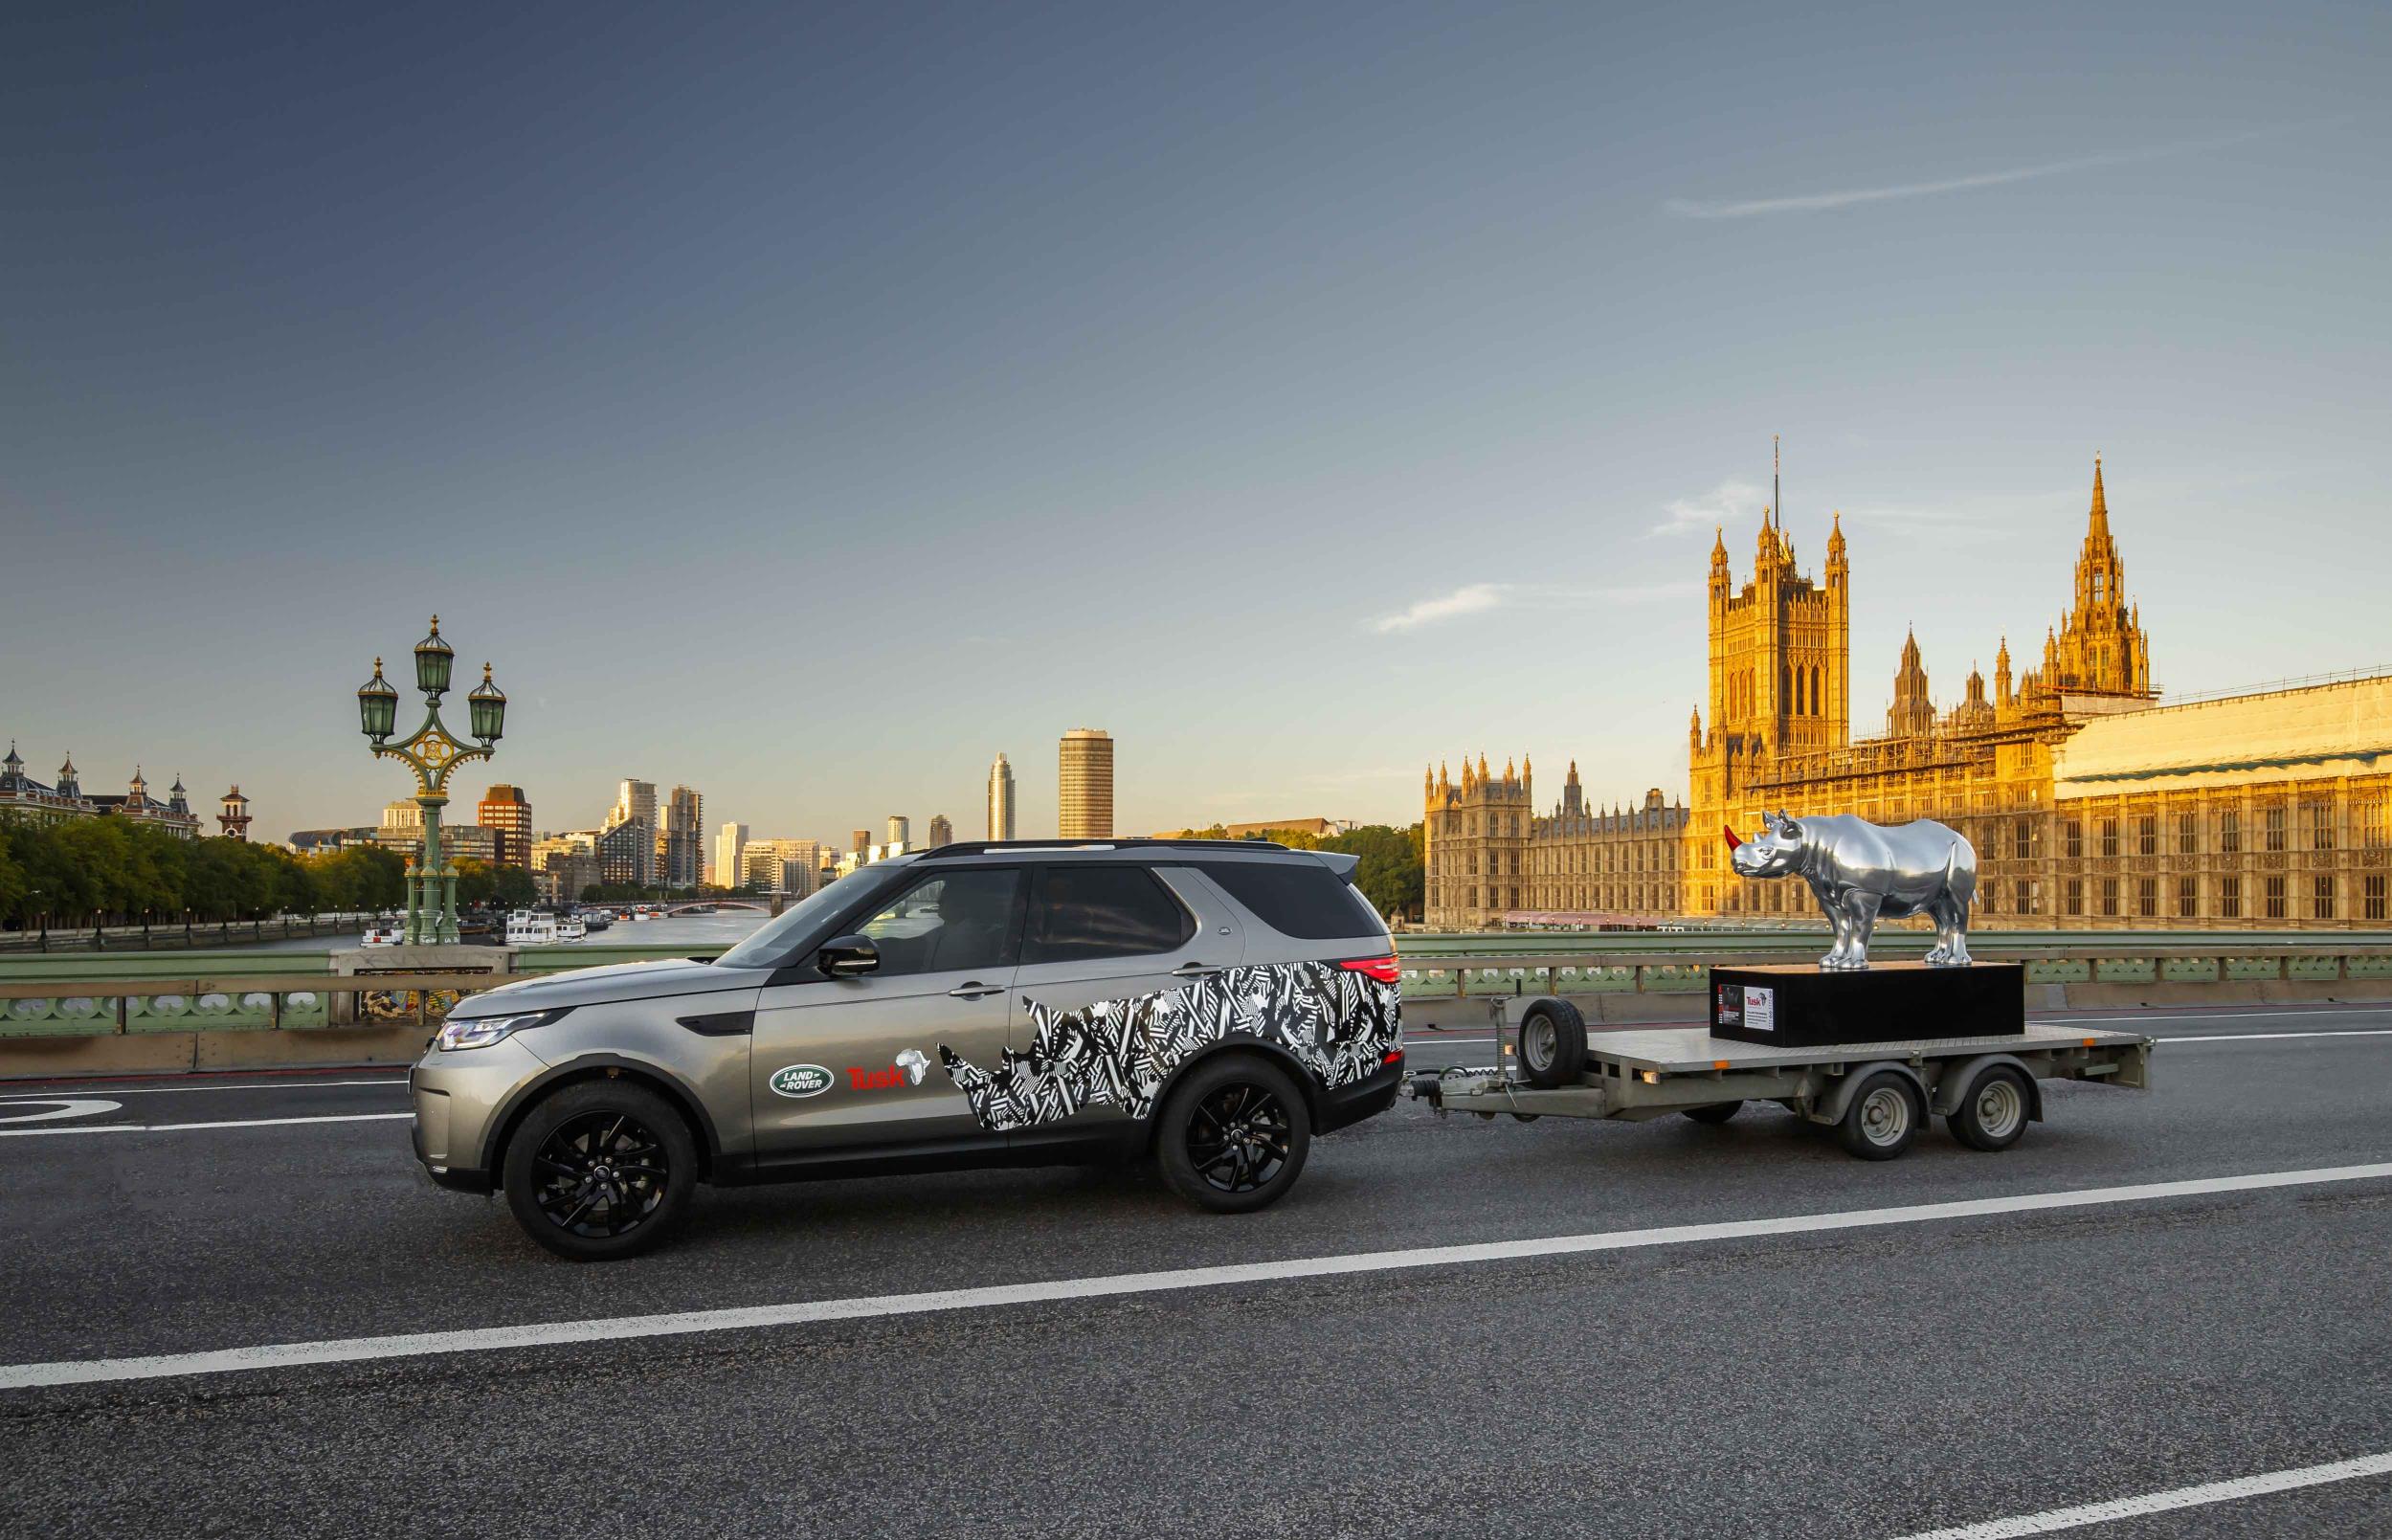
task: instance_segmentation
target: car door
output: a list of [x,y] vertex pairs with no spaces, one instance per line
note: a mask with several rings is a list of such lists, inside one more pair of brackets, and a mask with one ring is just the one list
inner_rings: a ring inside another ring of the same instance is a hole
[[755,1015],[750,1095],[760,1164],[842,1148],[992,1137],[941,1062],[942,1048],[972,1061],[997,1061],[1008,1040],[1009,994],[1019,939],[1026,876],[1018,867],[931,867],[903,885],[852,930],[872,938],[881,959],[877,970],[858,977],[825,978],[808,962],[761,991]]
[[1089,1018],[1088,1007],[1187,989],[1240,963],[1245,941],[1237,915],[1207,883],[1188,870],[1118,862],[1045,865],[1033,874],[1019,967],[1015,971],[1010,1036],[1023,1092],[1013,1110],[1016,1144],[1098,1135],[1128,1123],[1135,1098],[1118,1010],[1103,1022]]

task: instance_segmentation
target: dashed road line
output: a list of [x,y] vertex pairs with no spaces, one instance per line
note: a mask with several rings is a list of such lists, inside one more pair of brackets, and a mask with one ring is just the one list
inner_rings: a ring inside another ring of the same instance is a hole
[[2392,1454],[2381,1454],[2051,1510],[1907,1535],[1903,1540],[2008,1540],[2365,1477],[2392,1474]]
[[158,1124],[106,1124],[47,1128],[0,1128],[0,1138],[206,1130],[320,1124],[333,1124],[413,1119],[413,1111]]

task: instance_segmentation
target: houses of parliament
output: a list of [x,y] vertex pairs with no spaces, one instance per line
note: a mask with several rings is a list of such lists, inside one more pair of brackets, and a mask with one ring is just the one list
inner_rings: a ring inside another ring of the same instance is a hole
[[2157,696],[2138,605],[2129,596],[2097,458],[2068,609],[2023,673],[2002,637],[1991,683],[1973,669],[1956,703],[1938,711],[1914,636],[1901,649],[1883,734],[1854,739],[1850,712],[1850,567],[1839,515],[1832,523],[1818,577],[1802,572],[1775,498],[1763,516],[1751,578],[1737,584],[1722,530],[1709,557],[1707,702],[1688,725],[1688,791],[1676,800],[1656,787],[1627,806],[1590,805],[1572,764],[1556,802],[1538,811],[1531,765],[1464,760],[1460,780],[1434,767],[1424,784],[1425,916],[1431,928],[1476,929],[1508,924],[1646,925],[1675,917],[1816,918],[1808,890],[1798,882],[1743,882],[1727,870],[1723,828],[1750,834],[1766,809],[1800,815],[1849,813],[1882,824],[1934,817],[1967,834],[1979,855],[1978,926],[2038,928],[2322,928],[2384,923],[2392,860],[2392,675],[2382,674],[2170,704]]

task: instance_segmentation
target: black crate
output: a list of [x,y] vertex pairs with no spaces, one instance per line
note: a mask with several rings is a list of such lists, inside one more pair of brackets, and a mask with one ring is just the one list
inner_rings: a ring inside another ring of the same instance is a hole
[[1809,964],[1710,969],[1710,1031],[1714,1037],[1749,1043],[1795,1047],[2023,1034],[2023,967],[2016,964],[1980,964],[1960,968],[1939,968],[1914,962],[1888,962],[1860,971],[1829,971]]

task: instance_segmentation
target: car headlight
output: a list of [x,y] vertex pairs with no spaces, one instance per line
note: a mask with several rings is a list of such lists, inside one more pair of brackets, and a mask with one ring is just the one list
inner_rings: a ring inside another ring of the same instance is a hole
[[566,1014],[563,1009],[464,1018],[451,1018],[442,1025],[436,1038],[436,1048],[442,1052],[456,1052],[492,1045],[519,1031],[546,1024]]

